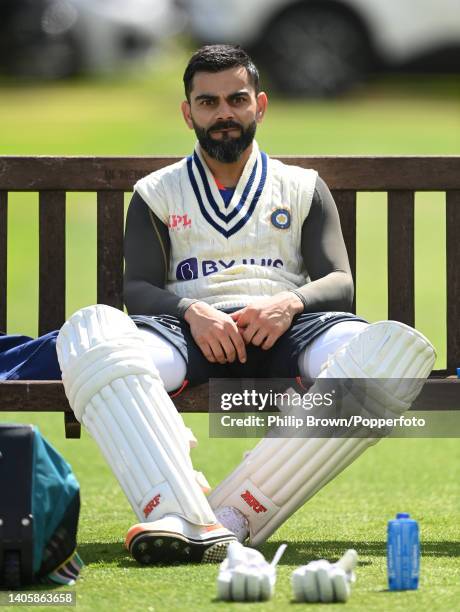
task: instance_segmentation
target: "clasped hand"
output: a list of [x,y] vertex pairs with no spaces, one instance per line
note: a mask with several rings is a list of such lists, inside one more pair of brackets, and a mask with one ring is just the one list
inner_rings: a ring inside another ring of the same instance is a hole
[[242,364],[247,360],[246,345],[251,344],[259,346],[264,350],[270,349],[282,334],[288,330],[295,314],[302,312],[303,305],[300,299],[292,292],[283,292],[272,297],[258,299],[249,305],[229,315],[214,308],[203,302],[196,302],[189,307],[185,314],[185,320],[189,323],[192,336],[208,361],[221,364],[234,362],[237,357]]

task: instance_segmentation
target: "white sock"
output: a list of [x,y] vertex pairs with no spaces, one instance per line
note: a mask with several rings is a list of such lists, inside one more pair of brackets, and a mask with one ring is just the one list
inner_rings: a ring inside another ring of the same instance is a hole
[[231,506],[224,506],[214,511],[218,522],[234,534],[240,543],[243,543],[249,535],[249,525],[245,516],[237,509]]

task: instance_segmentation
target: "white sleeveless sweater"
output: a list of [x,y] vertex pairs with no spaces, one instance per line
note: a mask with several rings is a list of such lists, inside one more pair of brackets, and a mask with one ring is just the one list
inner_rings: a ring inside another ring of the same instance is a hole
[[316,171],[283,164],[269,158],[254,142],[252,151],[230,202],[226,205],[197,145],[192,156],[150,174],[137,182],[135,189],[159,219],[168,226],[171,245],[170,260],[166,288],[182,297],[200,299],[218,308],[246,305],[257,297],[270,296],[287,289],[294,289],[308,282],[308,273],[304,267],[300,251],[302,226],[310,210],[317,177]]

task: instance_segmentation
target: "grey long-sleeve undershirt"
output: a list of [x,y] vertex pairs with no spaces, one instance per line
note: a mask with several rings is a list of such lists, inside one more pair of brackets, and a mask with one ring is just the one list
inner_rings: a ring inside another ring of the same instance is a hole
[[[168,229],[151,210],[139,194],[135,192],[130,203],[127,216],[124,244],[125,266],[124,289],[124,300],[129,314],[159,315],[167,314],[182,318],[186,310],[195,300],[181,297],[165,289],[168,271],[170,244]],[[351,307],[354,289],[346,250],[341,230],[338,212],[332,196],[325,182],[318,176],[310,211],[302,226],[301,245],[301,254],[311,281],[294,291],[304,302],[304,312],[335,311],[348,311]]]

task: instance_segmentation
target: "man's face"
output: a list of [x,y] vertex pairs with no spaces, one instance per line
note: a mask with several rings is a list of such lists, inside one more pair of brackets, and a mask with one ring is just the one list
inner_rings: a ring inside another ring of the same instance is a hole
[[223,163],[235,163],[252,142],[255,135],[257,123],[261,122],[266,108],[267,100],[266,95],[262,92],[256,95],[254,88],[249,79],[246,69],[240,66],[216,73],[202,72],[196,73],[193,79],[193,86],[190,95],[190,102],[183,102],[182,109],[186,121],[189,127],[194,130],[202,148],[207,152],[209,156]]

